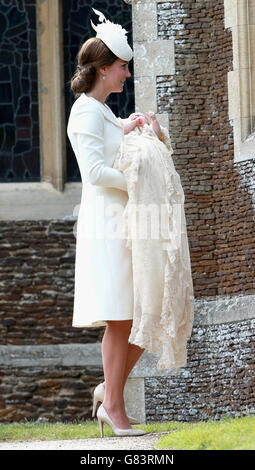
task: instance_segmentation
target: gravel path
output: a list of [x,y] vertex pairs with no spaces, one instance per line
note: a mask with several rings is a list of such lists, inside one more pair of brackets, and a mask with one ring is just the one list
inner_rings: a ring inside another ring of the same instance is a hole
[[155,444],[162,435],[170,434],[167,432],[160,432],[158,433],[149,433],[145,435],[137,437],[138,436],[130,437],[110,437],[87,439],[64,440],[48,441],[26,441],[0,442],[0,450],[134,450],[153,450]]

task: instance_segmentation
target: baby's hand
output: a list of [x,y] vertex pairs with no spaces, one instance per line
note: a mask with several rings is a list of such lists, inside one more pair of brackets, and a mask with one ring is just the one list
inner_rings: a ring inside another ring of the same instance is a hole
[[137,127],[143,126],[146,121],[146,117],[145,119],[144,117],[133,113],[124,125],[124,134],[127,134],[134,130]]
[[147,123],[147,118],[141,113],[132,113],[129,117],[129,119],[133,121],[134,120],[136,121],[136,125],[139,127],[142,126]]
[[144,114],[147,114],[149,116],[152,122],[152,127],[153,131],[157,134],[158,137],[160,137],[162,133],[160,125],[157,120],[156,117],[155,113],[154,113],[151,111],[148,112]]

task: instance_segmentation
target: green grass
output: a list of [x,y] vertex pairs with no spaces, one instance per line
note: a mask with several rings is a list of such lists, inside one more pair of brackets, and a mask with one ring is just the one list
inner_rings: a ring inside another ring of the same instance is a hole
[[159,439],[156,445],[156,449],[189,450],[255,450],[255,417],[250,417],[230,418],[217,421],[212,421],[192,423],[185,423],[182,429],[177,430]]
[[38,423],[34,422],[18,423],[4,424],[0,425],[0,441],[18,441],[41,440],[54,440],[77,439],[83,439],[96,437],[100,436],[98,425],[91,421],[87,421],[79,423],[68,424],[62,423]]
[[[242,450],[246,449],[255,450],[255,416],[247,416],[238,418],[226,418],[219,421],[211,421],[187,423],[183,422],[160,422],[133,426],[145,430],[150,433],[161,432],[167,432],[168,434],[161,437],[157,442],[155,449],[166,449],[175,450],[179,449],[190,450]],[[0,441],[52,440],[78,439],[95,438],[100,437],[99,427],[97,421],[86,421],[74,423],[38,423],[34,422],[5,424],[0,425]],[[108,437],[115,435],[109,426],[104,425],[104,435]]]
[[[15,441],[38,440],[54,440],[77,439],[96,438],[100,437],[99,425],[97,421],[85,421],[71,424],[69,423],[38,423],[34,422],[5,424],[0,424],[0,441]],[[178,429],[179,423],[170,423],[156,423],[144,425],[138,425],[132,426],[138,428],[147,430],[149,432],[171,431],[177,429]],[[113,432],[109,426],[105,424],[104,427],[104,435],[107,437],[114,436]]]

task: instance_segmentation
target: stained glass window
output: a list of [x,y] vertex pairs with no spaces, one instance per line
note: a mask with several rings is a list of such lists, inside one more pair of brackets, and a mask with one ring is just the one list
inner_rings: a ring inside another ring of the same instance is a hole
[[40,180],[40,159],[39,136],[37,52],[36,25],[36,0],[1,0],[0,5],[0,182],[34,182]]
[[[120,0],[63,0],[63,16],[64,60],[65,99],[66,107],[66,123],[67,123],[71,107],[75,99],[73,93],[70,89],[70,81],[76,69],[78,51],[83,43],[90,37],[97,35],[90,25],[90,18],[96,25],[98,18],[92,10],[92,7],[102,12],[105,16],[109,20],[122,25],[127,31],[127,36],[128,42],[133,49],[132,36],[132,13],[131,6]],[[129,69],[132,76],[125,82],[123,93],[113,93],[108,96],[106,102],[117,116],[124,118],[134,111],[133,59],[129,64]],[[68,138],[66,138],[67,164],[67,178],[68,182],[81,181],[79,169]]]

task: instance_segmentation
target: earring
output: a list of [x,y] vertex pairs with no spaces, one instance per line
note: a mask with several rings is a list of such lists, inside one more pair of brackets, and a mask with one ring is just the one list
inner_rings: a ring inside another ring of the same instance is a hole
[[104,76],[103,74],[102,79],[105,80],[106,78],[105,74]]

